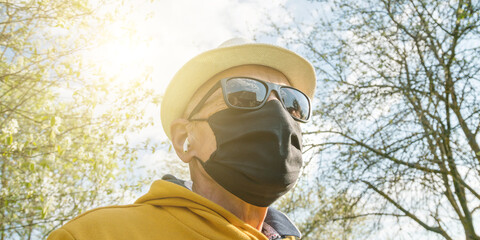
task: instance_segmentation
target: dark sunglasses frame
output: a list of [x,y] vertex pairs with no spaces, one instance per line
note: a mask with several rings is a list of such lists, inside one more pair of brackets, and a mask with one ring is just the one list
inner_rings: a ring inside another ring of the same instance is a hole
[[[308,104],[308,114],[306,119],[301,119],[297,118],[290,114],[294,119],[300,122],[306,122],[310,119],[311,115],[311,102],[308,96],[301,91],[293,87],[276,84],[253,78],[247,77],[231,77],[222,79],[213,86],[204,96],[199,102],[189,115],[188,120],[196,120],[190,118],[199,111],[200,111],[203,105],[210,96],[220,87],[222,88],[222,92],[224,101],[229,108],[237,109],[250,110],[254,110],[259,109],[264,106],[266,102],[272,91],[276,92],[283,107],[288,111],[283,100],[281,96],[280,90],[283,88],[287,88],[295,90],[304,95],[307,100]],[[262,83],[266,88],[266,93],[262,102],[259,106],[251,107],[242,107],[236,106],[231,104],[227,98],[226,89],[226,85],[227,81],[237,78],[242,79],[248,79],[256,81]]]

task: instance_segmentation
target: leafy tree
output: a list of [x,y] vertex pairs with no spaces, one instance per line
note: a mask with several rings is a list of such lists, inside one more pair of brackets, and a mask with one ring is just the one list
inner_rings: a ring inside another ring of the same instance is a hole
[[[83,0],[17,0],[0,2],[0,197],[0,239],[20,239],[43,238],[52,230],[83,211],[103,204],[123,203],[124,192],[140,186],[129,182],[126,174],[136,158],[136,147],[127,141],[126,133],[137,131],[151,124],[143,118],[146,104],[155,101],[152,90],[143,89],[141,81],[149,81],[147,73],[127,83],[119,83],[112,79],[104,79],[97,69],[82,57],[83,50],[94,47],[94,43],[99,41],[101,26],[110,20],[107,13],[98,14],[103,2]],[[147,142],[146,148],[152,146]]]
[[[308,145],[318,151],[319,175],[330,188],[359,199],[357,216],[369,216],[378,223],[390,224],[391,236],[413,236],[417,238],[466,239],[479,239],[480,179],[480,73],[480,3],[476,1],[391,0],[343,1],[312,1],[318,7],[312,15],[312,23],[307,20],[297,21],[289,27],[274,26],[277,31],[290,44],[304,49],[316,67],[319,77],[319,91],[313,129],[306,134],[315,140]],[[424,229],[416,234],[412,233],[412,229]],[[395,235],[399,231],[404,234]]]

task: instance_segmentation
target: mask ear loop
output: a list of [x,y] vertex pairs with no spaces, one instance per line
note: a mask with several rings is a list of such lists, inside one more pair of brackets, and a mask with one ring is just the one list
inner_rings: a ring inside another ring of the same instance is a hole
[[210,96],[221,86],[221,82],[219,81],[209,90],[199,102],[189,115],[187,119],[190,120],[191,120],[191,117],[199,111],[203,106],[203,105]]

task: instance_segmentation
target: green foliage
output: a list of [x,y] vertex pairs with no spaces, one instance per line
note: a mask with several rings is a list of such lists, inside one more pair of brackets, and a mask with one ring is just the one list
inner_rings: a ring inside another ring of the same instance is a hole
[[137,131],[152,124],[141,118],[146,110],[141,107],[154,100],[153,92],[143,88],[139,81],[145,81],[146,75],[120,85],[113,79],[103,79],[89,62],[83,61],[82,50],[92,47],[97,37],[102,36],[98,32],[99,26],[110,20],[96,14],[93,10],[103,6],[103,2],[92,3],[87,0],[61,0],[55,1],[41,0],[35,1],[19,0],[0,2],[0,203],[0,239],[20,239],[43,238],[52,230],[85,210],[108,203],[122,202],[124,190],[133,190],[141,186],[130,183],[124,173],[129,171],[136,158],[136,148],[123,139],[127,133]]

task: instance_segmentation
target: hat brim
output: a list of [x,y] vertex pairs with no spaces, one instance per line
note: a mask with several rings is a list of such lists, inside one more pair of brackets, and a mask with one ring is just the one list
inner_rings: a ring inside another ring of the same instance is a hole
[[287,78],[292,86],[303,92],[311,99],[313,99],[316,83],[315,73],[313,67],[307,60],[293,52],[283,48],[267,44],[251,43],[233,46],[218,48],[201,53],[186,63],[175,75],[166,89],[161,106],[161,119],[164,130],[169,139],[171,139],[170,126],[175,119],[181,118],[191,98],[198,88],[212,77],[218,73],[233,67],[243,65],[254,64],[266,66],[273,68],[283,73]]

